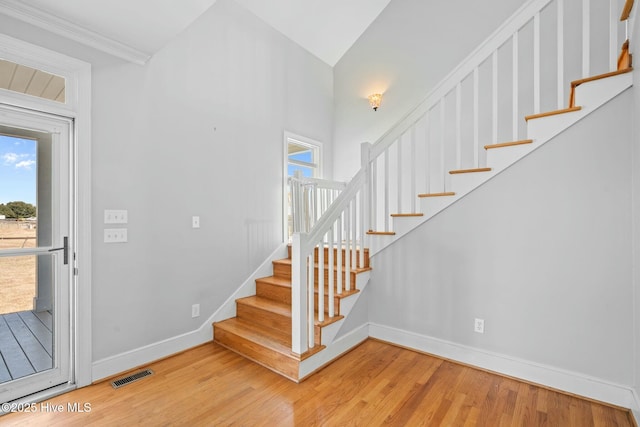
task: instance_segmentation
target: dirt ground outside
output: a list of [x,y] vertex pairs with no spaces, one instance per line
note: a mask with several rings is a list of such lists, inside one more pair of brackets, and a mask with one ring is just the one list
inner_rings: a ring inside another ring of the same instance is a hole
[[[30,310],[33,310],[33,301],[36,289],[36,256],[22,256],[20,257],[0,257],[0,314]],[[0,220],[0,249],[25,248],[34,248],[36,243],[36,230],[35,223],[26,221]]]

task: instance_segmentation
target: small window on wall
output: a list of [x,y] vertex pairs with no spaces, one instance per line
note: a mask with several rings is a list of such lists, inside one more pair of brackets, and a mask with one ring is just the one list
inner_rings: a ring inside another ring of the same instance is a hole
[[301,171],[304,177],[318,177],[321,175],[319,162],[320,158],[320,149],[319,145],[314,145],[308,142],[301,141],[290,136],[287,136],[287,176],[293,176],[296,171]]
[[321,160],[322,154],[322,143],[313,140],[285,132],[285,163],[284,192],[283,196],[284,204],[283,208],[284,216],[284,235],[285,241],[290,241],[293,232],[292,223],[292,219],[291,194],[288,182],[288,177],[292,177],[299,170],[304,178],[322,178]]

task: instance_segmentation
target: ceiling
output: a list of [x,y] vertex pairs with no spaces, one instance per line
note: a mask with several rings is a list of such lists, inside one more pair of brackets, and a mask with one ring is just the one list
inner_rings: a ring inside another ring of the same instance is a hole
[[[135,62],[143,63],[212,6],[218,0],[0,0],[0,12],[14,17]],[[391,0],[234,0],[274,28],[331,66],[334,66]]]

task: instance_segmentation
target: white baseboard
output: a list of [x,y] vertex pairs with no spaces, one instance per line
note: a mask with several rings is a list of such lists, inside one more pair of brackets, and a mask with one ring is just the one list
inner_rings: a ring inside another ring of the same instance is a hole
[[639,395],[637,390],[633,389],[633,395],[635,400],[635,404],[631,409],[637,426],[640,426],[640,395]]
[[601,380],[578,373],[564,370],[470,347],[427,336],[382,325],[371,323],[369,327],[369,333],[371,337],[445,358],[544,386],[637,411],[639,409],[637,396],[631,388]]
[[93,362],[92,367],[92,382],[98,381],[158,360],[205,343],[213,339],[213,332],[212,323],[235,316],[235,299],[255,294],[255,279],[272,275],[272,260],[286,257],[287,245],[283,243],[270,255],[220,307],[196,330],[109,357]]
[[301,362],[299,366],[299,378],[303,379],[326,365],[334,360],[344,353],[348,351],[369,338],[369,324],[364,324],[339,338],[326,347],[324,350],[311,357]]

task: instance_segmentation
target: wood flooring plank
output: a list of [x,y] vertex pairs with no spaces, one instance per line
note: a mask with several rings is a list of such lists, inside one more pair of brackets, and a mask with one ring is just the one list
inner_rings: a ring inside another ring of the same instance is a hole
[[35,373],[36,372],[20,345],[14,336],[6,320],[7,315],[0,316],[0,352],[11,375],[12,379],[21,378]]
[[377,426],[381,425],[440,426],[546,426],[579,427],[592,425],[632,427],[627,411],[567,395],[373,340],[368,340],[300,384],[296,384],[213,343],[201,346],[177,356],[149,365],[156,374],[115,391],[107,381],[53,398],[47,402],[53,405],[81,402],[91,402],[91,413],[18,413],[2,416],[2,425],[66,426],[107,425],[207,425],[286,426]]
[[49,356],[53,356],[53,345],[52,343],[53,339],[51,330],[45,326],[45,325],[31,310],[17,313],[18,315],[26,325],[43,347]]
[[52,359],[45,349],[35,336],[23,321],[17,313],[13,313],[5,315],[5,319],[15,338],[29,360],[36,372],[41,372],[52,368]]

